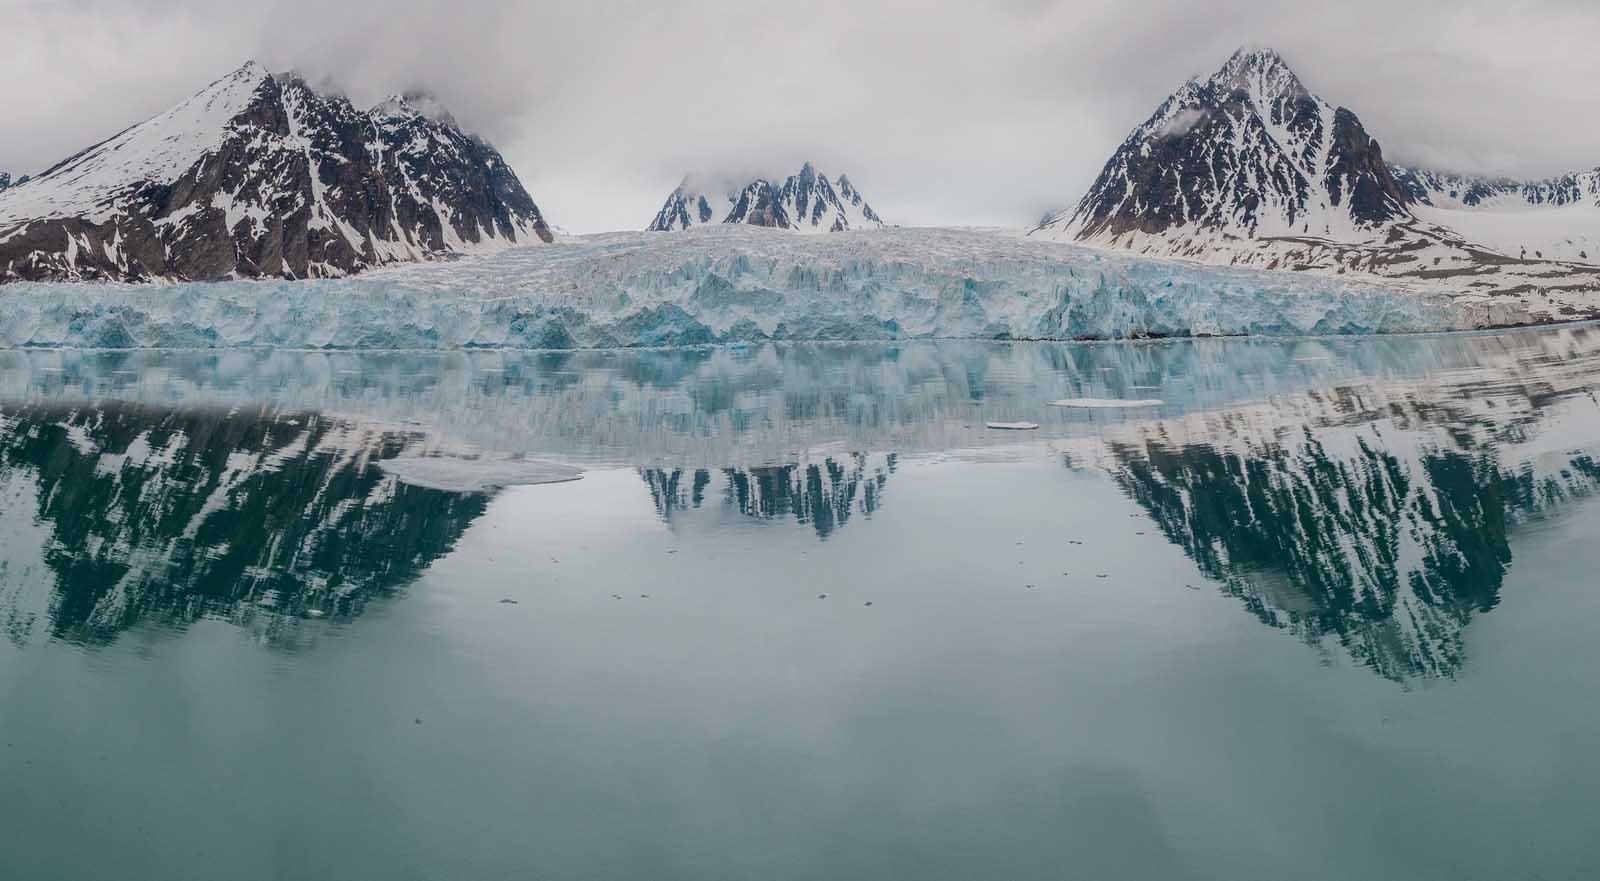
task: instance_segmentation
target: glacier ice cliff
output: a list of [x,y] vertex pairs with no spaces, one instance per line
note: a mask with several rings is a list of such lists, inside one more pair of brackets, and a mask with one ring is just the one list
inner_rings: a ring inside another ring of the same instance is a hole
[[1031,241],[1009,233],[954,229],[884,229],[805,238],[745,227],[720,226],[675,233],[616,233],[572,238],[551,246],[521,248],[447,263],[397,267],[350,278],[307,281],[238,281],[158,285],[22,283],[0,289],[0,347],[167,348],[279,347],[356,349],[569,348],[690,345],[765,340],[873,340],[928,338],[1031,339],[1108,339],[1182,335],[1296,335],[1432,331],[1527,323],[1536,319],[1515,301],[1460,297],[1395,284],[1221,267],[1119,255],[1068,244]]

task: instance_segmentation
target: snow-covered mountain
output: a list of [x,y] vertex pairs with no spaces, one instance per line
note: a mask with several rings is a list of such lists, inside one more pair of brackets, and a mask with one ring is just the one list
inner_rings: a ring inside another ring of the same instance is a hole
[[846,175],[841,175],[832,182],[807,162],[798,173],[787,178],[780,184],[766,178],[757,178],[719,197],[705,195],[686,178],[668,197],[662,208],[646,229],[650,231],[680,230],[715,222],[782,228],[800,232],[836,232],[854,229],[881,228],[884,224]]
[[401,95],[363,112],[343,97],[318,94],[293,74],[273,74],[251,61],[170,110],[67,158],[39,175],[0,193],[0,281],[110,278],[123,280],[341,276],[374,266],[553,238],[534,202],[494,147],[464,132],[424,94]]
[[[1359,272],[1410,280],[1418,285],[1474,294],[1518,293],[1540,298],[1547,291],[1600,290],[1600,267],[1582,265],[1595,252],[1580,245],[1538,256],[1539,248],[1508,248],[1501,239],[1430,208],[1428,179],[1390,166],[1356,114],[1315,96],[1276,52],[1239,50],[1213,76],[1189,80],[1123,141],[1081,201],[1044,221],[1031,235],[1208,263],[1331,273]],[[1578,175],[1570,181],[1527,188],[1527,198],[1568,206],[1585,185]],[[1575,216],[1556,221],[1575,230],[1582,219]],[[1438,182],[1438,191],[1450,191],[1450,183]]]
[[1054,216],[1040,229],[1080,240],[1186,255],[1216,248],[1229,240],[1305,235],[1346,239],[1366,237],[1379,224],[1405,217],[1410,198],[1383,162],[1381,150],[1354,114],[1314,96],[1274,51],[1239,51],[1209,79],[1188,81],[1122,143],[1085,197],[1073,209]]

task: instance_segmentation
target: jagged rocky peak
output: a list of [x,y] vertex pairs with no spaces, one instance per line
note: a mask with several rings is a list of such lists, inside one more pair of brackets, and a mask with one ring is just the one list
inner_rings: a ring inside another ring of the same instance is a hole
[[[843,174],[831,181],[807,161],[798,173],[779,181],[775,178],[759,177],[733,182],[731,186],[702,188],[687,178],[669,195],[661,210],[647,227],[648,231],[680,230],[715,222],[770,227],[802,232],[837,232],[858,229],[881,228],[884,224],[849,178]],[[707,189],[722,195],[707,195]]]
[[1239,48],[1210,79],[1211,83],[1223,88],[1244,91],[1260,102],[1314,97],[1295,73],[1275,50]]
[[1050,236],[1177,254],[1226,239],[1308,236],[1338,239],[1370,238],[1382,223],[1407,217],[1411,197],[1384,164],[1380,147],[1350,110],[1332,105],[1313,94],[1276,51],[1240,50],[1209,78],[1188,80],[1121,144],[1086,195],[1075,206],[1052,217],[1035,232]]
[[426,93],[407,93],[363,112],[346,98],[318,91],[293,72],[274,75],[252,60],[166,112],[67,158],[22,187],[14,185],[0,195],[0,281],[86,279],[142,280],[156,278],[202,280],[236,277],[308,278],[346,275],[382,264],[435,258],[554,238],[535,203],[493,145],[467,133]]

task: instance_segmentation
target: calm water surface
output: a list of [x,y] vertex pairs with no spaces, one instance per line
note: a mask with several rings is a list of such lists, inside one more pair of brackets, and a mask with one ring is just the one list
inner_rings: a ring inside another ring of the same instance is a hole
[[[1196,341],[1116,345],[931,343],[554,354],[0,352],[0,879],[310,879],[1580,879],[1600,865],[1600,578],[1600,328],[1582,327],[1491,335],[1304,341]],[[1052,409],[1051,400],[1160,398],[1147,409]],[[583,468],[582,480],[528,486],[543,461]],[[990,420],[1040,422],[1032,433],[985,429]]]

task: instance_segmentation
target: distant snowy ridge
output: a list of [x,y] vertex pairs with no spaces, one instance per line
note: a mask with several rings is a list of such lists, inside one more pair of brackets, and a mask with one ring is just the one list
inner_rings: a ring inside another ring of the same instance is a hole
[[654,232],[682,230],[710,223],[742,224],[778,228],[801,232],[838,232],[856,229],[882,228],[884,224],[846,175],[841,175],[832,182],[807,161],[798,174],[787,177],[781,184],[764,178],[757,178],[720,197],[704,194],[686,178],[668,197],[662,208],[645,230]]
[[1443,208],[1523,209],[1572,205],[1600,206],[1600,168],[1534,181],[1464,175],[1395,165],[1394,170],[1401,184],[1417,203]]
[[386,264],[496,248],[552,237],[538,208],[499,153],[487,143],[466,134],[425,94],[394,97],[367,111],[359,111],[344,97],[319,95],[293,74],[273,75],[251,61],[170,110],[69,157],[33,178],[0,191],[0,281],[102,279],[113,280],[336,277]]
[[1198,266],[969,230],[895,228],[810,237],[728,223],[668,235],[639,232],[576,237],[545,247],[512,249],[452,262],[393,267],[349,278],[302,282],[261,281],[174,285],[24,284],[0,301],[0,347],[176,348],[274,347],[356,349],[546,349],[693,345],[765,340],[1018,339],[1107,339],[1186,335],[1291,335],[1457,330],[1549,320],[1517,298],[1450,297],[1397,285],[1278,272]]
[[1416,202],[1411,209],[1419,218],[1453,229],[1470,240],[1519,259],[1550,260],[1600,265],[1600,169],[1532,181],[1462,175],[1396,166],[1397,177]]
[[[1600,232],[1591,213],[1595,184],[1592,173],[1521,187],[1461,187],[1440,177],[1391,167],[1356,115],[1313,94],[1275,51],[1238,51],[1212,76],[1188,81],[1127,137],[1077,204],[1044,220],[1032,236],[1207,263],[1332,274],[1357,273],[1404,279],[1455,294],[1559,296],[1575,291],[1600,291],[1600,260],[1590,244]],[[1459,211],[1435,210],[1435,194],[1466,193],[1452,207],[1476,203],[1480,188],[1487,203],[1513,192],[1527,204],[1567,206],[1573,210],[1512,229],[1515,219],[1481,223]]]

